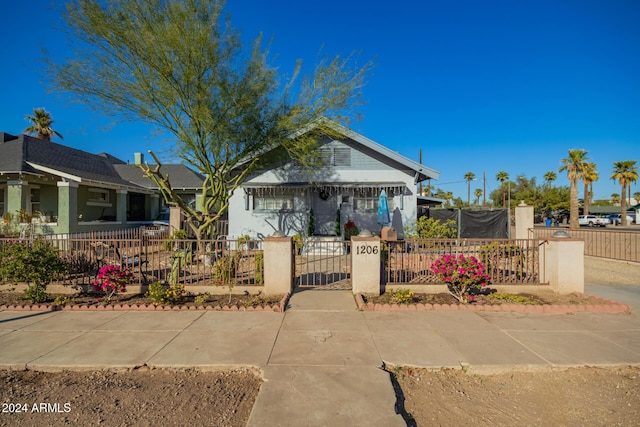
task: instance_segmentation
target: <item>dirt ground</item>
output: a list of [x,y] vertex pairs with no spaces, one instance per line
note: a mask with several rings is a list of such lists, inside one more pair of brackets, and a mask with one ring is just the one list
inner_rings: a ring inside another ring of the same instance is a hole
[[183,425],[222,426],[245,426],[247,422],[262,381],[256,372],[245,370],[203,372],[195,370],[174,371],[150,369],[139,369],[128,371],[104,371],[51,373],[28,371],[0,371],[2,406],[0,416],[0,426],[77,425],[138,426]]
[[398,369],[394,375],[404,398],[405,419],[408,425],[427,426],[458,426],[463,425],[486,426],[632,426],[640,424],[640,367],[594,368],[585,368],[572,368],[564,371],[542,372],[512,372],[482,376],[455,370],[432,371],[420,369]]
[[[138,370],[47,373],[28,371],[0,371],[1,426],[62,425],[182,425],[245,426],[262,381],[256,373],[250,370],[207,372],[192,370],[169,371],[143,368]],[[640,367],[618,367],[606,368],[584,367],[561,371],[513,372],[483,376],[458,370],[443,370],[435,371],[401,368],[393,371],[394,382],[408,425],[429,426],[455,426],[467,424],[499,426],[578,425],[627,426],[640,424]],[[585,283],[602,285],[623,284],[640,284],[640,265],[587,257],[585,264]]]

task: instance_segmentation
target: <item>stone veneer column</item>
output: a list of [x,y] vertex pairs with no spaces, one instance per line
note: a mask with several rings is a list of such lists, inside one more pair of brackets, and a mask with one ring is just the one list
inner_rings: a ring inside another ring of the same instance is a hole
[[58,190],[58,232],[63,233],[69,233],[77,231],[78,216],[78,184],[75,182],[57,182]]
[[351,240],[351,274],[352,292],[355,294],[368,294],[381,295],[381,266],[380,262],[381,256],[381,247],[380,238],[376,237],[362,237],[354,236]]
[[544,280],[548,281],[550,288],[559,294],[578,293],[584,293],[584,241],[575,239],[558,237],[559,238],[549,238],[544,245],[544,258],[541,262],[541,270],[545,275]]
[[283,294],[289,294],[293,289],[293,278],[294,258],[291,237],[266,237],[263,243],[264,253],[264,291],[266,295]]

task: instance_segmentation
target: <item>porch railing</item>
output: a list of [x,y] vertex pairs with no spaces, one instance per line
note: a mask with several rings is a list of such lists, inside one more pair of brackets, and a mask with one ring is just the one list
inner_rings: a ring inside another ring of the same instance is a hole
[[385,283],[430,284],[441,283],[430,267],[438,258],[448,254],[456,255],[473,256],[483,263],[492,279],[492,284],[537,284],[546,282],[541,271],[543,252],[540,248],[543,241],[535,239],[410,239],[398,242],[385,242],[383,251],[384,275]]

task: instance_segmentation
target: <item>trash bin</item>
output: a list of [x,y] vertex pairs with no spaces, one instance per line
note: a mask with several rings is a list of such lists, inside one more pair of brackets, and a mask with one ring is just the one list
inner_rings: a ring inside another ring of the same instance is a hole
[[552,220],[550,219],[546,219],[545,222],[546,227],[550,227],[552,222]]

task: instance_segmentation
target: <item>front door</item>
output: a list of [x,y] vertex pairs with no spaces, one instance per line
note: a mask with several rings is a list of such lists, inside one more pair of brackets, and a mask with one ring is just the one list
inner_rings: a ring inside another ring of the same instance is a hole
[[330,195],[325,192],[316,192],[314,195],[314,201],[313,205],[315,220],[315,235],[323,235],[327,236],[332,235],[336,235],[336,218],[338,206],[337,199],[338,197],[335,193]]

